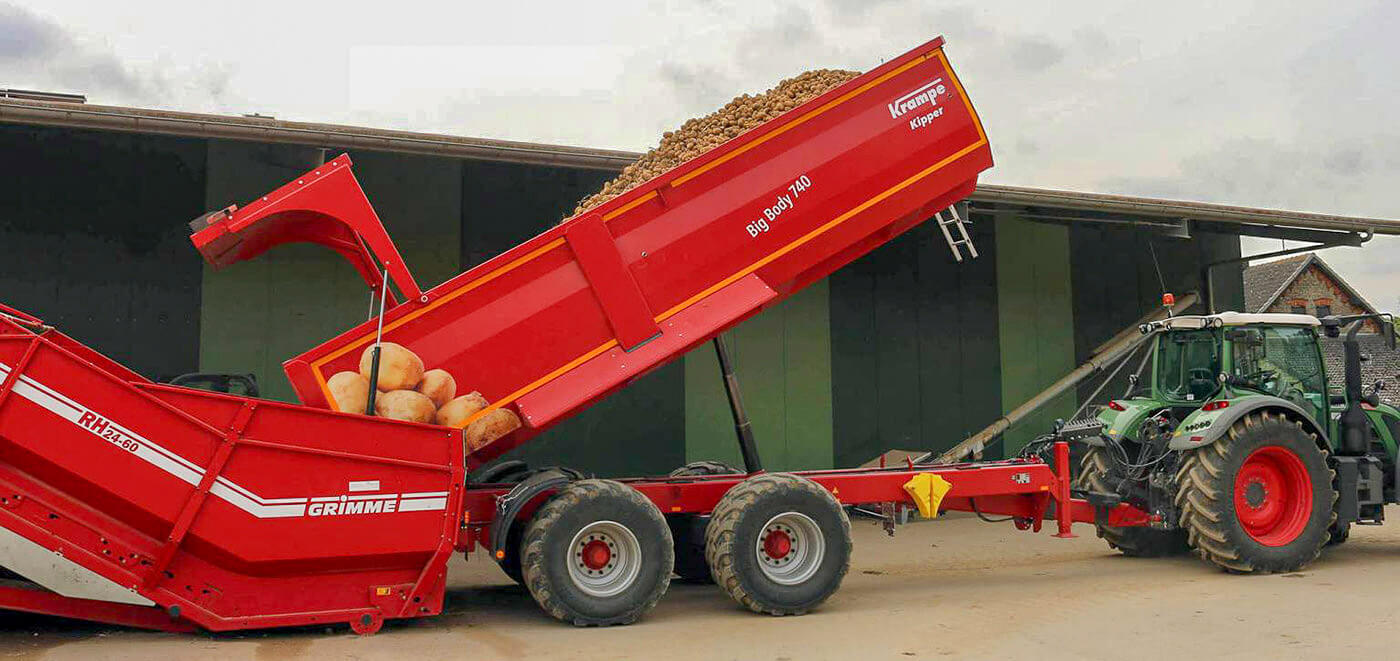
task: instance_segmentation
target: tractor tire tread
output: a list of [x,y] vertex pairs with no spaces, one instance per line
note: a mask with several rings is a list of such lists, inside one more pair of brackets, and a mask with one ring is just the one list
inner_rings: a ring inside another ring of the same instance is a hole
[[[1189,551],[1185,534],[1179,531],[1166,531],[1140,527],[1114,527],[1096,523],[1097,535],[1108,543],[1110,547],[1126,556],[1147,558],[1179,555]],[[1103,479],[1110,471],[1109,458],[1101,448],[1091,446],[1081,458],[1079,476],[1074,488],[1103,493],[1112,493],[1117,490]]]
[[[1267,567],[1243,557],[1239,548],[1231,542],[1231,536],[1227,527],[1233,523],[1233,486],[1224,484],[1220,477],[1225,473],[1232,447],[1248,435],[1266,432],[1269,428],[1292,427],[1317,448],[1325,466],[1328,452],[1318,442],[1318,438],[1299,422],[1269,411],[1247,415],[1233,424],[1221,438],[1213,443],[1187,452],[1179,473],[1178,490],[1175,501],[1180,511],[1180,526],[1188,532],[1188,540],[1203,561],[1231,573],[1266,573],[1295,571],[1316,559],[1330,539],[1331,535],[1322,535],[1314,548],[1306,549],[1292,561]],[[1336,522],[1335,504],[1336,492],[1332,491],[1332,511],[1329,528]],[[1329,486],[1335,477],[1335,472],[1328,466],[1327,471]]]

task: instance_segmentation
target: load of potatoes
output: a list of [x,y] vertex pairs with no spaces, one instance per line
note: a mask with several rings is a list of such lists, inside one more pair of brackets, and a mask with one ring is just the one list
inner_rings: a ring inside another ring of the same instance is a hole
[[[379,345],[381,349],[374,408],[374,415],[391,419],[464,428],[464,437],[469,450],[475,450],[519,428],[521,424],[518,416],[510,409],[498,408],[467,425],[465,421],[490,405],[478,391],[457,396],[457,384],[452,375],[441,369],[425,370],[423,361],[412,351],[396,343],[384,342]],[[374,344],[361,354],[358,371],[343,371],[332,376],[327,382],[334,403],[338,411],[363,414],[367,411]]]
[[601,204],[786,112],[860,75],[853,71],[821,69],[806,72],[781,82],[773,88],[761,94],[745,94],[735,98],[722,108],[707,116],[688,120],[677,130],[664,133],[659,145],[647,152],[599,191],[581,200],[574,210],[574,216]]

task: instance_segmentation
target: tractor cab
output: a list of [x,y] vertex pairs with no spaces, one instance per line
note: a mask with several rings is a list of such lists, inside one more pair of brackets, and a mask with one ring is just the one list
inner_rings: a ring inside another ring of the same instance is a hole
[[1143,332],[1157,335],[1152,341],[1151,389],[1137,399],[1155,403],[1154,408],[1176,410],[1178,419],[1213,400],[1253,394],[1282,398],[1294,404],[1320,425],[1325,425],[1328,418],[1327,380],[1317,333],[1320,321],[1308,315],[1282,314],[1247,314],[1228,312],[1214,315],[1176,317],[1143,326]]

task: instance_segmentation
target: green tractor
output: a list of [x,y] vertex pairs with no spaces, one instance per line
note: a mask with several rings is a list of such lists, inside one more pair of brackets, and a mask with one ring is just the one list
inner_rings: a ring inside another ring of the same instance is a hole
[[[1397,441],[1400,437],[1400,410],[1379,401],[1384,381],[1363,385],[1357,333],[1368,320],[1389,337],[1389,349],[1395,350],[1394,322],[1389,314],[1321,318],[1292,314],[1227,314],[1179,316],[1141,326],[1151,350],[1132,376],[1127,396],[1109,402],[1095,418],[1061,431],[1060,436],[1085,444],[1075,488],[1103,513],[1124,501],[1148,513],[1145,525],[1129,527],[1098,526],[1099,535],[1125,555],[1160,556],[1194,551],[1208,563],[1235,573],[1296,571],[1317,557],[1324,546],[1345,541],[1351,524],[1380,524],[1385,504],[1397,501]],[[1345,330],[1345,371],[1341,389],[1325,371],[1318,332],[1336,338]]]

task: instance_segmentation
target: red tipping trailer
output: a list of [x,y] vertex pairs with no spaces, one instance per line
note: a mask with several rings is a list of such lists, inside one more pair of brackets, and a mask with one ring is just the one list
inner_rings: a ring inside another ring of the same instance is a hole
[[[1073,521],[1093,521],[1094,509],[1071,498],[1063,445],[1055,469],[1037,459],[938,467],[916,466],[777,474],[714,474],[713,467],[694,467],[674,477],[617,481],[586,479],[564,470],[496,472],[472,485],[464,475],[542,430],[829,273],[969,194],[991,158],[986,136],[937,39],[927,43],[601,206],[584,213],[425,293],[419,289],[342,156],[241,208],[231,207],[196,220],[193,244],[216,266],[251,258],[283,242],[319,242],[344,255],[376,290],[383,267],[399,293],[383,318],[384,334],[488,397],[491,409],[512,407],[525,426],[483,447],[467,449],[460,429],[400,422],[332,410],[325,380],[337,371],[356,369],[360,353],[374,341],[376,323],[365,323],[285,363],[301,406],[155,384],[25,314],[0,305],[0,564],[40,586],[0,584],[0,607],[151,627],[229,629],[337,622],[371,633],[386,620],[440,613],[449,555],[483,546],[554,616],[580,624],[629,623],[655,604],[675,571],[713,574],[733,597],[756,611],[805,612],[837,588],[849,557],[849,528],[841,504],[878,504],[885,509],[966,509],[1005,514],[1036,530],[1051,507],[1064,535]],[[1145,522],[1142,512],[1122,504],[1107,514],[1122,526]]]
[[[412,348],[428,366],[443,368],[488,399],[491,408],[514,407],[526,425],[519,431],[471,454],[472,467],[487,461],[662,364],[865,253],[973,192],[978,173],[992,165],[989,143],[971,104],[935,39],[631,191],[547,231],[429,291],[421,293],[353,178],[348,157],[343,156],[245,207],[211,214],[192,240],[214,265],[255,257],[269,246],[288,241],[317,241],[341,251],[373,284],[379,279],[370,253],[384,264],[405,301],[386,313],[384,339]],[[303,404],[332,408],[325,380],[336,372],[356,369],[362,351],[374,342],[378,321],[371,320],[285,363],[285,370]]]

